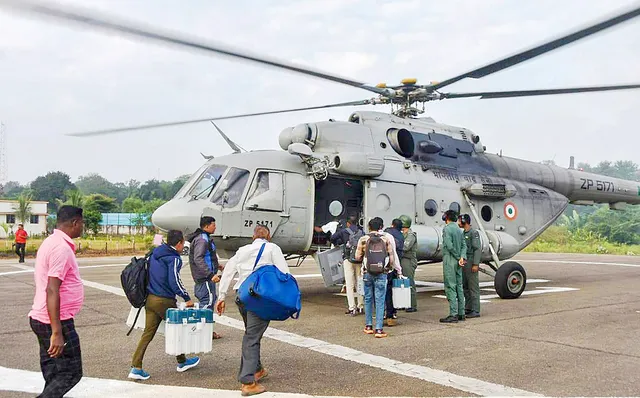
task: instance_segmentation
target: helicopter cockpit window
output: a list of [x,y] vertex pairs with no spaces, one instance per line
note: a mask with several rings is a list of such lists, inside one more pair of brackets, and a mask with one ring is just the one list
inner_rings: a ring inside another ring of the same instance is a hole
[[227,174],[224,179],[219,185],[211,200],[213,202],[218,205],[225,207],[234,207],[240,202],[242,195],[249,179],[249,170],[232,167]]
[[246,208],[256,210],[283,211],[283,198],[284,190],[282,173],[265,171],[259,171],[250,190],[246,203]]
[[209,197],[218,182],[219,182],[227,167],[222,165],[211,165],[203,172],[201,177],[197,183],[189,190],[189,194],[197,199],[201,199]]

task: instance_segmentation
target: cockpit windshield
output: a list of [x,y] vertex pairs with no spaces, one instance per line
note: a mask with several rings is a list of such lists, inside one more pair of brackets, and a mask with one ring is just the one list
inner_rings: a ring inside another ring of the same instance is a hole
[[189,196],[193,197],[196,199],[208,198],[211,193],[227,168],[227,166],[221,165],[211,165],[201,172],[201,176],[199,176],[198,182],[191,187],[188,192]]

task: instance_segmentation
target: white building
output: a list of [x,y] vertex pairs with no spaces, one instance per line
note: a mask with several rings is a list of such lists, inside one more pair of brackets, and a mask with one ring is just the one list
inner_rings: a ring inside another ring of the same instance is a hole
[[[23,224],[25,229],[30,236],[46,234],[47,218],[47,207],[48,203],[45,201],[30,201],[30,219],[24,220]],[[7,238],[10,233],[16,231],[21,220],[18,220],[15,213],[19,202],[12,200],[0,200],[0,238]]]

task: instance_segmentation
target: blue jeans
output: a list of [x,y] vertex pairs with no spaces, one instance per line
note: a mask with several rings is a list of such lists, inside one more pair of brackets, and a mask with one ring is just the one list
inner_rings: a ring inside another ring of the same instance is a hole
[[385,301],[387,282],[387,274],[372,275],[366,272],[363,276],[364,286],[365,318],[365,324],[368,326],[373,324],[373,300],[375,297],[376,323],[375,329],[383,329],[383,322],[385,306]]

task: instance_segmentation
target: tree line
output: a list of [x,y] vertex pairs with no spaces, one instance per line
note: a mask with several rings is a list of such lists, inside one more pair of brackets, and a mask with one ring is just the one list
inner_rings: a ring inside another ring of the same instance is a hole
[[[164,203],[174,197],[190,176],[185,174],[172,181],[152,179],[142,182],[135,180],[114,183],[95,173],[80,176],[74,183],[68,174],[59,171],[55,171],[39,177],[27,184],[23,185],[15,181],[8,182],[3,186],[1,195],[3,199],[17,200],[16,215],[18,222],[23,222],[30,218],[30,209],[29,202],[34,201],[48,201],[48,212],[53,215],[63,203],[83,207],[86,228],[96,234],[99,229],[99,224],[102,220],[102,213],[122,212],[127,213],[135,213],[139,215],[132,221],[139,226],[146,224],[151,214]],[[47,223],[55,223],[54,219],[50,217]]]
[[[564,227],[572,234],[580,236],[587,236],[591,234],[603,238],[612,243],[625,244],[640,244],[640,206],[628,206],[623,210],[611,210],[608,205],[582,206],[576,206],[570,204],[556,223]],[[594,166],[584,163],[578,163],[576,168],[581,170],[611,177],[640,182],[640,167],[632,161],[603,161]]]

